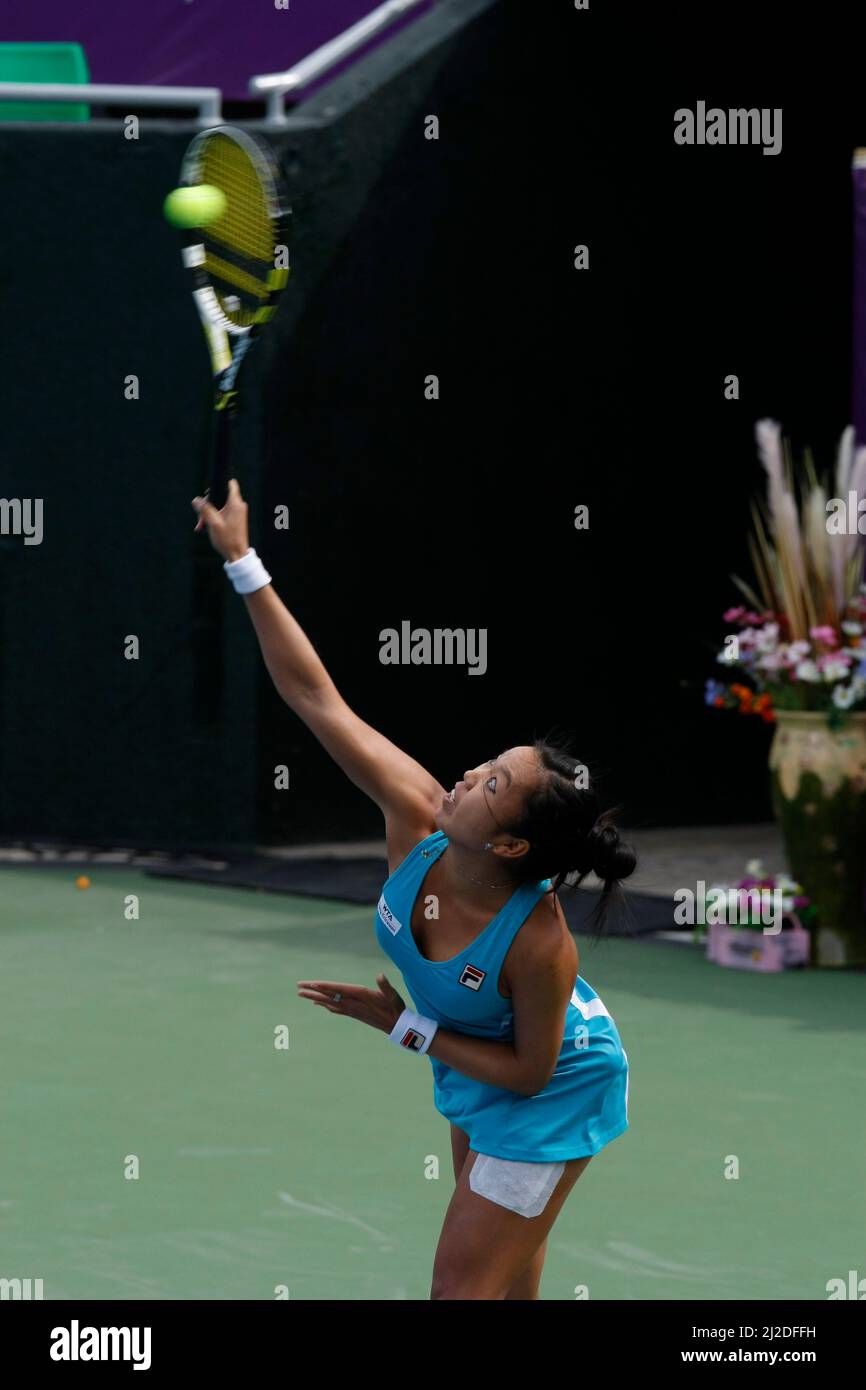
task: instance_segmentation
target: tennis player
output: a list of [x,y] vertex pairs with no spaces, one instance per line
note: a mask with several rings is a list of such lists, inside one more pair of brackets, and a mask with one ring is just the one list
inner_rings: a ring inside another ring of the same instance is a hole
[[430,1299],[537,1300],[548,1234],[570,1191],[592,1157],[627,1128],[628,1062],[614,1021],[593,989],[578,975],[578,951],[555,892],[565,877],[593,872],[601,879],[600,918],[636,859],[600,806],[582,765],[549,743],[516,746],[466,771],[451,791],[348,707],[297,621],[281,602],[259,557],[249,545],[247,505],[234,478],[222,511],[196,497],[197,531],[205,527],[231,581],[244,598],[275,688],[354,783],[375,801],[384,815],[389,871],[376,912],[377,941],[401,972],[415,1006],[411,1010],[382,973],[374,990],[350,982],[299,980],[299,997],[382,1031],[393,1044],[432,1062],[435,1107],[449,1120],[456,1187],[447,1210],[435,1258]]

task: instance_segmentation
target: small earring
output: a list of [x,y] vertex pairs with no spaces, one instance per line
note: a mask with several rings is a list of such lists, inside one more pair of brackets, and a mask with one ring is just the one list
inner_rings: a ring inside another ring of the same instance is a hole
[[484,849],[487,850],[492,848],[492,842],[488,842],[484,845]]

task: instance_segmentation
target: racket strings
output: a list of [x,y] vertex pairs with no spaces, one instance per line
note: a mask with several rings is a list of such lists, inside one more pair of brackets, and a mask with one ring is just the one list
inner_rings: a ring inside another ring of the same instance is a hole
[[270,292],[268,277],[274,266],[274,246],[273,225],[265,189],[253,159],[236,141],[217,134],[207,144],[201,164],[200,182],[218,186],[226,196],[226,209],[222,216],[208,226],[204,238],[207,272],[215,283],[215,289],[223,311],[235,323],[245,326],[252,322],[260,304],[268,299]]

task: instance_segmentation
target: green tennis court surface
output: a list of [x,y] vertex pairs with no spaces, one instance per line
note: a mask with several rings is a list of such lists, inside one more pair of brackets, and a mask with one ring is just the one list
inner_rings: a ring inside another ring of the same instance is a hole
[[[279,1285],[295,1300],[426,1299],[439,1228],[453,1187],[448,1123],[433,1109],[430,1063],[397,1051],[381,1033],[296,998],[299,977],[370,984],[382,968],[402,993],[402,982],[374,942],[374,909],[156,880],[137,870],[95,867],[87,891],[74,888],[78,867],[0,870],[0,1023],[2,1122],[0,1177],[0,1278],[43,1279],[45,1299],[273,1299]],[[595,947],[581,940],[581,969],[616,1019],[630,1062],[629,1130],[594,1158],[569,1198],[550,1238],[541,1296],[561,1301],[588,1284],[591,1299],[826,1299],[826,1281],[864,1271],[866,1111],[866,1017],[863,974],[802,972],[766,977],[712,967],[691,947],[614,940]],[[124,918],[126,895],[140,895],[139,921]],[[729,1154],[739,1158],[739,1180],[723,1177]],[[289,1050],[273,1046],[280,1025],[289,1027]],[[138,1157],[139,1179],[124,1177],[128,1156]]]

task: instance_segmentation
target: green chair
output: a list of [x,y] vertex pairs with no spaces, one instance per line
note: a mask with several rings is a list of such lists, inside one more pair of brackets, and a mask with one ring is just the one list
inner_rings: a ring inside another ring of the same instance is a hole
[[[55,43],[0,43],[0,81],[13,82],[72,83],[81,84],[88,83],[90,78],[87,60],[82,46],[77,43],[59,42]],[[11,102],[0,100],[0,121],[82,121],[90,119],[90,107],[82,103]]]

